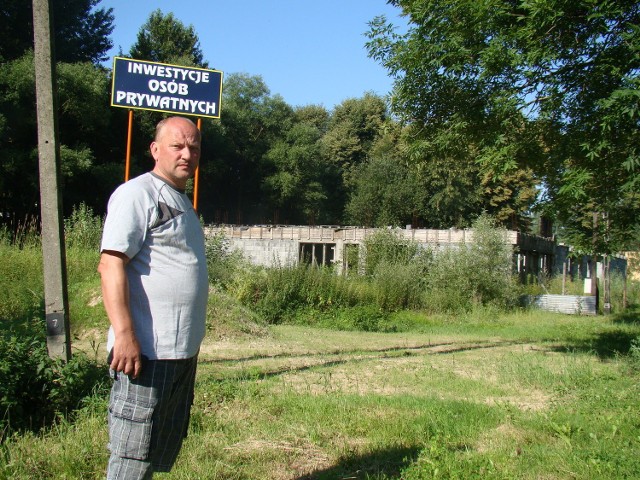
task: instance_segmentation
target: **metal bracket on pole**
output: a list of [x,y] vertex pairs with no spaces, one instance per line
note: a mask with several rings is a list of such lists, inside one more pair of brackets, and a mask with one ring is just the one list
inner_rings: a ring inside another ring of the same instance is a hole
[[133,115],[133,110],[129,110],[128,115],[128,120],[127,141],[126,150],[125,169],[125,173],[124,180],[125,182],[129,181],[130,175],[130,169],[131,149],[132,137]]
[[[200,170],[199,166],[195,169],[194,181],[193,204],[194,209],[197,213],[198,207],[199,185],[199,174]],[[200,117],[197,120],[197,128],[201,131],[202,122]]]

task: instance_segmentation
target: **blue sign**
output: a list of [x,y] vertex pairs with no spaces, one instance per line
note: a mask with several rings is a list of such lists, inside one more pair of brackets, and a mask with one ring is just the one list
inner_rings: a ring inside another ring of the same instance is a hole
[[111,105],[130,109],[139,109],[215,118],[220,118],[222,86],[222,72],[194,67],[184,67],[119,57],[114,57]]

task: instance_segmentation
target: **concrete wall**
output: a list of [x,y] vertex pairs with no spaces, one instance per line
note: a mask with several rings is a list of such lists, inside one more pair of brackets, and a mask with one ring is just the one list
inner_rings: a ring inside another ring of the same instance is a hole
[[[366,239],[380,230],[371,228],[320,226],[242,226],[218,225],[205,227],[205,235],[223,234],[229,241],[232,248],[239,250],[254,264],[263,266],[296,265],[304,255],[304,261],[335,266],[338,272],[342,272],[350,260],[344,256],[347,245],[361,246]],[[513,231],[505,231],[505,242],[514,247],[514,271],[518,273],[524,282],[529,276],[545,272],[552,275],[562,275],[564,265],[568,268],[567,274],[574,278],[587,278],[587,257],[577,259],[569,257],[570,247],[556,244],[554,240]],[[397,228],[391,230],[400,237],[437,250],[448,247],[468,244],[473,242],[473,230],[463,230],[451,229],[444,230]],[[611,259],[611,271],[625,273],[626,259],[615,257]],[[598,277],[602,276],[601,264],[598,264]]]
[[[241,226],[220,225],[206,227],[204,232],[208,235],[223,234],[229,241],[232,247],[241,251],[252,263],[264,266],[287,265],[297,264],[301,260],[314,263],[335,266],[338,272],[342,272],[350,262],[345,253],[347,245],[356,245],[360,247],[366,239],[380,231],[374,228],[319,226]],[[547,266],[554,252],[555,242],[547,239],[512,231],[505,231],[505,242],[517,248],[522,258],[526,255],[527,261],[517,262],[515,265],[526,264],[527,271],[537,273],[538,268]],[[474,231],[451,229],[443,230],[402,228],[391,229],[399,238],[438,250],[444,248],[472,243]]]
[[253,264],[267,267],[276,265],[285,266],[296,265],[298,261],[299,242],[297,240],[285,239],[251,239],[229,238],[231,248],[242,252],[244,256]]

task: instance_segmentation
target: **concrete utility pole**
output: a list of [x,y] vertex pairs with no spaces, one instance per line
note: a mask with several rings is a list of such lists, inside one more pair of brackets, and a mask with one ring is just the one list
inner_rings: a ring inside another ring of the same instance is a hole
[[71,360],[70,328],[68,318],[68,300],[65,250],[61,198],[58,188],[60,158],[56,117],[57,109],[55,74],[55,62],[53,58],[52,22],[50,4],[49,0],[33,0],[34,48],[37,109],[39,167],[42,226],[41,236],[43,253],[45,308],[47,331],[47,346],[50,357]]

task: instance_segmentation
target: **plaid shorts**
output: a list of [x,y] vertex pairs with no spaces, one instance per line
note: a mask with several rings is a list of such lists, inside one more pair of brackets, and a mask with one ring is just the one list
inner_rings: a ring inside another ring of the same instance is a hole
[[[193,399],[197,357],[184,360],[143,360],[142,372],[135,380],[121,373],[109,372],[114,380],[111,391],[109,407],[109,449],[111,453],[107,478],[151,478],[152,471],[165,472],[170,471],[176,459],[187,432]],[[133,470],[141,470],[134,474]]]

